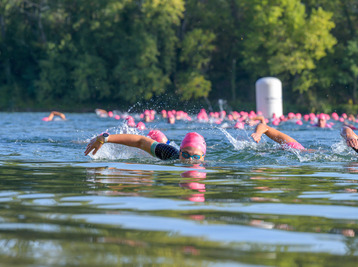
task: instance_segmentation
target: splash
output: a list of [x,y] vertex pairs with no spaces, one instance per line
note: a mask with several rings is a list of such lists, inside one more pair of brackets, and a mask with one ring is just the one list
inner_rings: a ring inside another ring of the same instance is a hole
[[141,104],[139,101],[133,105],[129,108],[127,112],[130,113],[132,110],[133,109],[137,106],[140,106]]
[[224,111],[224,105],[226,105],[227,101],[222,99],[219,99],[218,102],[220,110],[220,111]]
[[[103,159],[110,160],[130,159],[133,158],[148,158],[146,159],[153,158],[148,153],[137,148],[127,146],[118,144],[106,143],[101,148],[94,156],[91,152],[89,155],[92,159],[99,160]],[[142,134],[135,128],[130,127],[124,122],[122,125],[105,130],[111,134],[132,134],[138,135]],[[91,139],[97,137],[94,134]]]
[[[257,144],[256,143],[245,140],[238,140],[236,139],[229,133],[224,129],[222,128],[216,128],[218,129],[225,135],[227,139],[234,147],[234,148],[238,150],[242,150],[249,147],[250,148],[256,149],[257,148]],[[246,134],[247,136],[247,133]]]

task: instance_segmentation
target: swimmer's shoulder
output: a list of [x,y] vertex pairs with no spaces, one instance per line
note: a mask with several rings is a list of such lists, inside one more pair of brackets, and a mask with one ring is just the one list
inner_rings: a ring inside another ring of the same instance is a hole
[[155,141],[155,142],[152,143],[151,148],[151,155],[160,159],[164,160],[168,160],[179,159],[179,150],[173,146],[171,145],[160,143],[159,143]]

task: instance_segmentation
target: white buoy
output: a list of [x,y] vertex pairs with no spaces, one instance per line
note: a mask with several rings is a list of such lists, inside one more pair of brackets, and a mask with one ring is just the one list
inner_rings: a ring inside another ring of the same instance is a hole
[[282,93],[282,84],[280,80],[276,78],[272,77],[264,77],[257,80],[256,85],[256,112],[261,111],[265,118],[271,118],[274,113],[277,117],[279,117],[283,114]]

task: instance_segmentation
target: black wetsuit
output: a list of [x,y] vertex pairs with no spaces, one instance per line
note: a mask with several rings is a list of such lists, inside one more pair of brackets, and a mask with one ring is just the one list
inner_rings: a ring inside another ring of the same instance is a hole
[[151,149],[152,155],[162,160],[174,160],[179,159],[179,150],[174,147],[170,145],[165,144],[156,142],[155,141],[152,145]]

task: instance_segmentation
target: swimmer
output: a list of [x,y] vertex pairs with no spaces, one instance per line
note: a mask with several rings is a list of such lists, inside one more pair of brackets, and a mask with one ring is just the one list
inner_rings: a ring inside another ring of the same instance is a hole
[[346,122],[343,122],[343,126],[345,126],[351,128],[353,130],[357,130],[358,128],[353,125]]
[[175,115],[169,115],[168,118],[168,123],[171,124],[175,124],[175,120],[176,120],[174,116]]
[[315,127],[324,128],[331,128],[331,125],[329,124],[327,124],[327,122],[326,118],[324,114],[319,114],[321,115],[317,116],[318,120],[318,122],[315,126]]
[[107,118],[108,116],[108,112],[106,110],[102,109],[95,109],[95,111],[96,115],[102,118]]
[[351,128],[347,126],[343,126],[341,129],[341,135],[345,140],[347,145],[353,149],[358,153],[358,135],[354,133],[354,132]]
[[92,139],[89,143],[84,153],[87,156],[92,151],[94,156],[104,143],[115,143],[138,148],[162,160],[174,160],[179,159],[184,162],[203,162],[206,154],[206,146],[205,139],[199,134],[195,132],[191,132],[186,134],[180,145],[180,150],[178,150],[174,147],[167,144],[159,143],[148,137],[130,134],[119,134],[109,135],[107,132]]
[[258,124],[255,131],[251,136],[254,140],[254,141],[258,143],[261,139],[262,134],[264,134],[274,141],[280,144],[285,148],[293,148],[301,150],[305,149],[301,144],[291,137],[267,125],[262,123]]
[[46,121],[52,121],[54,117],[55,116],[59,116],[62,120],[66,120],[66,118],[64,114],[60,112],[54,111],[52,111],[48,117],[45,117],[41,120]]

